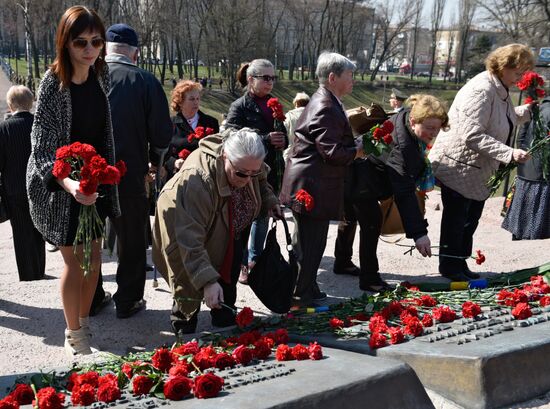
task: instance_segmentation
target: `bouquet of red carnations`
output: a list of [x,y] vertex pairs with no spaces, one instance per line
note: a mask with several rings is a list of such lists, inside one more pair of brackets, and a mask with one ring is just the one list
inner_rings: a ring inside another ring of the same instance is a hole
[[[278,132],[282,132],[286,133],[286,129],[284,125],[284,121],[286,118],[284,113],[282,105],[277,98],[272,97],[267,101],[267,105],[272,111],[272,115],[274,119],[274,130]],[[284,162],[281,150],[276,150],[275,155],[275,165],[277,177],[277,182],[278,186],[273,186],[278,193],[282,184],[282,180],[284,171]]]
[[390,144],[394,141],[391,135],[394,129],[393,123],[387,119],[382,125],[378,124],[374,126],[366,133],[362,135],[363,147],[365,154],[372,154],[375,156],[380,156],[384,152],[389,152],[391,148]]
[[199,127],[195,128],[194,132],[189,133],[188,138],[187,138],[189,143],[192,143],[193,140],[196,139],[200,141],[201,139],[214,133],[214,129],[213,128],[198,126]]
[[[52,173],[57,178],[61,180],[68,177],[81,183],[79,189],[85,196],[94,194],[100,184],[119,184],[121,178],[126,172],[126,164],[122,161],[118,161],[114,166],[108,165],[106,160],[98,154],[92,145],[76,142],[70,145],[63,146],[56,151],[56,159]],[[88,206],[82,205],[80,208],[78,228],[74,242],[75,254],[77,254],[77,245],[82,243],[83,249],[83,257],[81,264],[85,275],[91,271],[91,261],[92,241],[103,235],[103,222],[98,213],[95,204]]]

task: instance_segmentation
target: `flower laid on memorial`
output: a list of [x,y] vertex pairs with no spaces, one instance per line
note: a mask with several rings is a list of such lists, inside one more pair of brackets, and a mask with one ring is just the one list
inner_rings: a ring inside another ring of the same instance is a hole
[[365,154],[372,154],[379,157],[383,152],[389,152],[391,149],[391,145],[393,141],[391,134],[394,129],[393,123],[387,119],[380,125],[378,124],[374,126],[366,133],[362,135],[363,147]]
[[249,307],[244,307],[236,316],[236,322],[239,328],[243,328],[248,326],[252,323],[254,319],[254,315],[252,309]]
[[[61,147],[56,151],[56,159],[52,172],[53,176],[60,180],[67,178],[78,181],[80,185],[79,190],[87,196],[96,193],[99,185],[110,185],[119,184],[126,171],[126,164],[122,161],[118,161],[114,166],[108,165],[107,161],[97,153],[92,145],[77,142]],[[79,222],[74,243],[76,253],[78,243],[83,245],[83,254],[81,264],[85,275],[91,271],[91,251],[92,241],[102,236],[104,225],[97,211],[95,204],[88,206],[80,205]]]
[[195,128],[194,132],[189,133],[189,134],[187,138],[189,143],[192,143],[194,139],[201,140],[201,139],[214,133],[214,129],[212,128],[199,126]]
[[[181,344],[175,344],[170,348],[158,348],[152,352],[137,353],[122,357],[115,356],[107,361],[73,369],[70,373],[64,376],[54,374],[41,374],[40,378],[33,378],[33,385],[17,384],[8,396],[0,401],[0,409],[19,409],[20,405],[32,404],[40,409],[62,409],[69,402],[74,406],[90,406],[97,402],[111,403],[121,398],[126,391],[135,396],[154,396],[158,398],[177,401],[194,397],[201,399],[217,397],[224,387],[225,381],[218,371],[240,365],[245,366],[274,357],[277,361],[304,360],[319,360],[323,358],[322,347],[315,342],[305,345],[298,344],[293,347],[288,345],[288,331],[279,327],[276,331],[262,333],[258,330],[247,331],[235,336],[225,338],[219,337],[212,341],[195,340]],[[250,323],[250,313],[245,309],[241,318]]]
[[308,212],[312,210],[314,206],[314,200],[312,196],[305,190],[303,189],[299,189],[295,194],[295,201],[299,204],[303,206]]
[[[535,104],[531,109],[533,132],[534,137],[528,152],[531,156],[539,157],[541,161],[543,178],[547,181],[550,180],[550,139],[549,130],[542,119],[539,106]],[[544,82],[543,78],[538,74],[529,70],[523,76],[521,80],[516,84],[518,88],[527,94],[525,103],[532,103],[545,96],[545,92],[543,88]],[[509,177],[513,169],[519,164],[512,160],[511,162],[497,170],[489,180],[487,184],[491,194],[495,193],[505,178]]]

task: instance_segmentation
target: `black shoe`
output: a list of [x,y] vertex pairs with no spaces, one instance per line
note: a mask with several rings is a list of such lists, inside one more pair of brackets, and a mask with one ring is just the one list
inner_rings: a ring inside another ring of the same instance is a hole
[[117,307],[116,314],[117,318],[122,319],[128,318],[134,315],[142,310],[146,308],[146,301],[143,299],[137,301],[130,305],[130,307],[122,308]]
[[196,318],[193,323],[193,320],[192,320],[185,322],[186,321],[172,322],[172,327],[173,327],[176,338],[181,339],[185,335],[192,334],[196,332],[197,322]]
[[147,263],[146,266],[145,270],[149,272],[154,270],[154,266],[152,265]]
[[481,277],[480,274],[473,272],[468,269],[469,270],[467,270],[463,272],[465,276],[469,279],[479,279]]
[[376,292],[378,293],[388,291],[392,291],[395,289],[392,285],[381,279],[380,280],[374,283],[370,283],[360,282],[359,286],[362,291]]
[[456,272],[452,273],[441,273],[442,276],[454,282],[466,282],[470,280],[466,274],[462,272]]
[[360,274],[360,268],[359,268],[352,263],[350,261],[350,264],[342,268],[342,267],[336,265],[336,262],[333,268],[333,273],[339,275],[344,275],[359,276]]
[[324,292],[319,290],[313,294],[312,301],[321,301],[326,299],[327,298],[327,294]]
[[112,299],[112,296],[110,292],[105,291],[105,293],[104,297],[100,302],[95,305],[92,304],[89,314],[89,316],[95,316],[102,310],[111,303]]

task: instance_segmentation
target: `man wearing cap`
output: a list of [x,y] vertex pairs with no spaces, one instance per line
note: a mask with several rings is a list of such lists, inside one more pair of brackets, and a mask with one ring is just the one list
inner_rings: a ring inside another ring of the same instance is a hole
[[392,113],[397,113],[403,110],[404,109],[403,102],[409,97],[395,88],[392,88],[392,92],[390,95],[390,100],[389,98],[390,105],[393,109]]
[[[128,318],[146,307],[143,297],[146,275],[147,222],[149,215],[149,203],[146,195],[145,184],[149,173],[154,174],[171,138],[172,128],[166,96],[160,83],[151,73],[137,67],[138,49],[138,36],[134,29],[125,24],[116,24],[108,28],[106,35],[106,61],[109,67],[111,86],[109,94],[116,156],[116,160],[122,160],[126,163],[127,171],[119,186],[121,216],[110,220],[117,235],[117,250],[119,261],[116,277],[118,288],[113,297],[116,305],[117,318]],[[96,295],[100,300],[102,290],[99,282]]]

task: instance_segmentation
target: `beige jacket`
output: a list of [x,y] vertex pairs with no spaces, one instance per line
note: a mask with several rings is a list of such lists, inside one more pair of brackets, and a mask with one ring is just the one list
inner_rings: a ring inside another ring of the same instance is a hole
[[[181,311],[190,317],[200,306],[203,286],[217,281],[227,248],[229,235],[228,218],[228,205],[231,194],[221,155],[223,134],[216,134],[203,139],[196,150],[188,157],[179,172],[166,183],[158,199],[153,232],[153,260],[160,273],[169,283],[174,297],[179,299],[178,303]],[[264,164],[264,172],[259,176],[252,179],[246,188],[250,189],[256,203],[254,218],[261,212],[270,209],[278,202],[266,180],[267,168]],[[182,298],[191,300],[183,301]]]
[[489,196],[489,191],[486,185],[490,177],[501,163],[508,164],[512,159],[513,149],[505,144],[512,126],[530,120],[530,111],[524,106],[514,108],[507,89],[496,76],[486,71],[477,75],[461,88],[454,100],[449,112],[450,130],[440,132],[429,155],[435,177],[441,180],[444,184],[467,198],[480,201],[486,200]]
[[284,150],[283,155],[285,163],[290,153],[291,147],[294,142],[295,135],[294,134],[296,124],[298,120],[305,108],[306,107],[299,107],[294,109],[287,112],[285,120],[284,125],[287,131],[288,139],[289,143],[287,149]]

